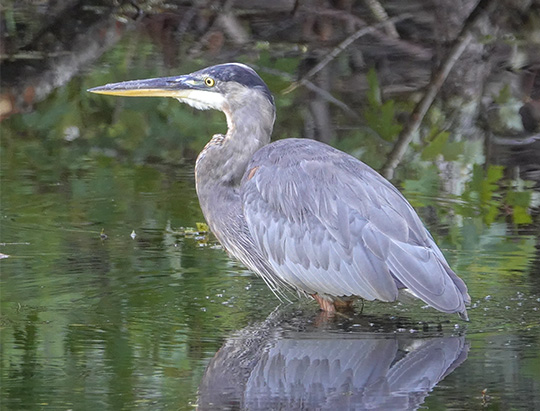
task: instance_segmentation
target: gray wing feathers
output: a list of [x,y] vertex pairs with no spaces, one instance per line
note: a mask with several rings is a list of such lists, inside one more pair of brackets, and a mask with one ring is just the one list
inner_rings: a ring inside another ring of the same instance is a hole
[[464,301],[461,295],[461,291],[456,287],[452,278],[448,273],[450,269],[445,262],[440,260],[432,250],[403,243],[393,243],[391,249],[388,264],[394,275],[398,279],[410,290],[418,297],[430,305],[442,311],[449,312],[461,312],[465,310]]
[[468,297],[464,283],[453,273],[412,207],[392,185],[363,163],[328,146],[312,141],[288,139],[267,146],[257,152],[248,169],[258,167],[251,179],[244,176],[241,193],[246,221],[254,240],[277,274],[286,282],[306,292],[342,296],[357,295],[369,300],[395,301],[398,295],[398,287],[405,286],[430,305],[447,312],[464,311],[464,302]]

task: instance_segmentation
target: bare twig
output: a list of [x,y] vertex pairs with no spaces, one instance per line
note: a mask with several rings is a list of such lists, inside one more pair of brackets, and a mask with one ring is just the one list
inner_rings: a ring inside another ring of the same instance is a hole
[[365,0],[365,2],[375,17],[380,21],[385,23],[384,28],[388,36],[396,39],[399,38],[399,35],[394,24],[388,22],[389,17],[381,3],[377,0]]
[[472,31],[479,19],[490,12],[497,2],[490,0],[480,0],[475,8],[466,20],[459,35],[457,37],[445,60],[441,62],[441,64],[435,73],[432,80],[428,86],[423,97],[414,109],[411,115],[411,120],[402,130],[394,147],[390,153],[388,159],[381,172],[386,178],[391,179],[397,166],[405,153],[409,144],[435,98],[442,85],[446,79],[449,73],[471,40],[472,38]]
[[219,25],[232,41],[235,45],[243,45],[249,42],[249,36],[245,29],[244,29],[235,15],[230,12],[222,13],[217,17],[217,21]]
[[329,92],[316,85],[310,81],[305,81],[305,87],[318,94],[324,99],[329,102],[339,107],[349,116],[354,118],[358,118],[360,116],[346,104],[336,98]]
[[[347,115],[354,118],[358,118],[359,116],[356,111],[350,108],[348,105],[334,97],[331,93],[316,85],[307,79],[305,85],[309,90],[319,94],[323,98],[330,103],[335,105],[342,109]],[[277,76],[287,81],[293,81],[293,76],[288,73],[283,71],[255,65],[256,64],[251,64],[251,66],[260,72],[268,73],[272,75]]]
[[289,93],[297,88],[305,85],[307,81],[321,70],[356,40],[361,37],[377,30],[381,27],[390,22],[393,23],[403,20],[410,17],[410,14],[406,13],[395,17],[388,20],[387,21],[363,28],[357,31],[342,42],[337,46],[322,60],[314,67],[300,80],[292,84],[282,92],[285,94]]
[[[394,47],[400,51],[411,55],[415,60],[418,59],[430,60],[432,57],[432,50],[407,40],[399,38],[394,38],[390,36],[383,30],[377,29],[369,34],[376,40],[381,43],[381,47]],[[312,12],[317,16],[322,16],[340,20],[353,25],[359,28],[363,28],[368,25],[365,20],[353,14],[341,10],[324,9]]]
[[15,61],[18,60],[45,60],[49,58],[68,56],[72,52],[64,50],[63,51],[51,52],[29,51],[20,51],[14,54],[0,54],[0,61],[5,60]]

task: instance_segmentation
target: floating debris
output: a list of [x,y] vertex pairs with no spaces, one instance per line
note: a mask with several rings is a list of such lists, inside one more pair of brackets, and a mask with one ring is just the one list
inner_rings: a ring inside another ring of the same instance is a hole
[[197,241],[199,247],[205,247],[210,246],[213,248],[222,248],[216,240],[210,237],[210,232],[207,224],[203,223],[196,223],[196,227],[181,227],[173,229],[168,221],[165,231],[167,235],[170,235],[187,238],[191,238]]
[[132,230],[131,234],[130,235],[131,238],[134,239],[135,239],[137,235],[136,236],[135,230]]
[[104,229],[104,227],[101,231],[100,236],[101,240],[105,240],[109,237],[105,234]]
[[197,224],[196,222],[196,227],[198,232],[201,233],[207,233],[209,232],[209,228],[207,224],[206,223],[202,223],[198,222]]

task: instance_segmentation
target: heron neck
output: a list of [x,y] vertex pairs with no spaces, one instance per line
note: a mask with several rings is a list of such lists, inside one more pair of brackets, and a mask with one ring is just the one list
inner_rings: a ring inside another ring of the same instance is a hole
[[202,211],[212,231],[222,243],[226,249],[230,250],[234,248],[229,242],[229,238],[225,234],[231,225],[238,227],[242,225],[242,207],[238,187],[251,159],[257,150],[269,143],[273,125],[274,113],[272,105],[270,112],[226,108],[224,111],[227,117],[228,131],[226,135],[215,135],[198,156],[195,169],[195,176],[197,193]]
[[273,125],[273,112],[270,120],[268,115],[264,115],[259,111],[253,112],[253,110],[243,108],[230,112],[225,111],[227,118],[228,129],[223,146],[223,151],[229,156],[223,166],[222,174],[225,178],[225,181],[230,181],[234,186],[239,185],[249,163],[255,153],[264,146],[270,143],[270,141]]
[[196,180],[198,188],[203,185],[220,185],[232,187],[238,187],[249,162],[257,150],[269,143],[274,121],[274,110],[273,106],[267,108],[259,105],[257,110],[253,110],[251,106],[245,106],[236,107],[227,105],[223,110],[227,118],[228,131],[225,136],[220,135],[214,136],[199,155],[196,166]]

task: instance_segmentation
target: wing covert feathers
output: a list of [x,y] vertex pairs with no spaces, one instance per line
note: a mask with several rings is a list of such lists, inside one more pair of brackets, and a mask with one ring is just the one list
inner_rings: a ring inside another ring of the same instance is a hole
[[369,167],[352,157],[321,143],[310,140],[285,139],[266,146],[257,152],[248,167],[248,171],[257,166],[257,172],[244,177],[240,190],[244,213],[249,230],[261,252],[268,260],[277,275],[290,285],[311,294],[316,293],[333,297],[354,295],[369,300],[396,301],[399,287],[404,286],[425,302],[443,312],[457,312],[466,314],[465,305],[470,300],[465,284],[450,268],[437,246],[412,207],[396,188]]

